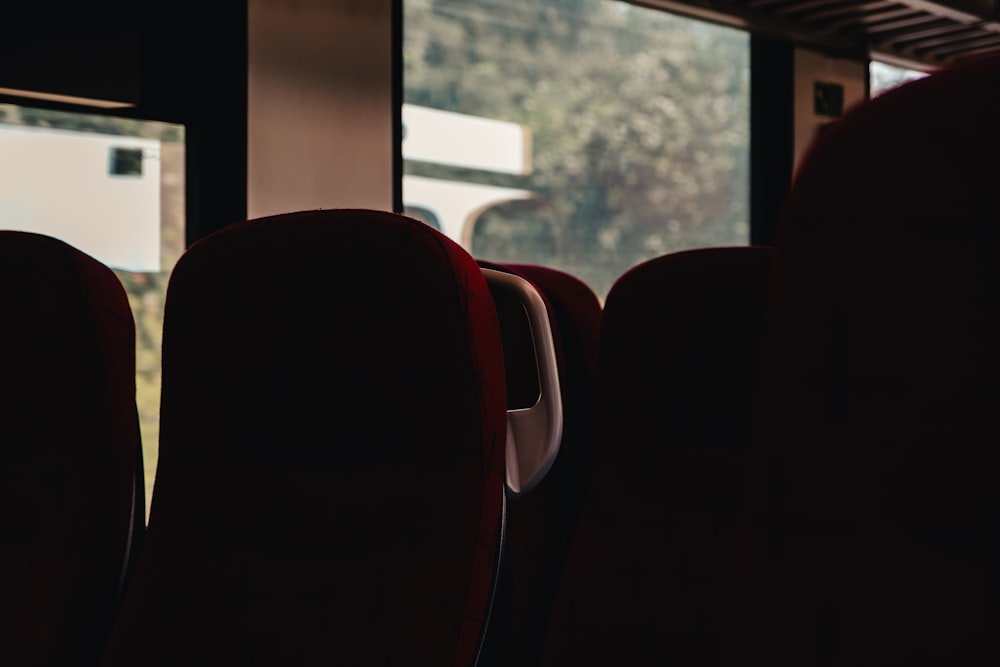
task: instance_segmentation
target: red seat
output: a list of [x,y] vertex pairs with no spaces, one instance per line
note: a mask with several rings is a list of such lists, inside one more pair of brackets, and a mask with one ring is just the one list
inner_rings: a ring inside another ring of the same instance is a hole
[[763,247],[728,247],[685,251],[653,259],[630,270],[617,281],[606,298],[600,336],[596,438],[590,459],[587,501],[563,577],[546,644],[545,665],[663,663],[690,666],[717,664],[731,577],[744,452],[748,443],[771,251]]
[[943,71],[889,92],[852,110],[830,127],[806,157],[789,196],[779,230],[774,292],[777,306],[768,343],[769,359],[747,498],[746,541],[739,560],[745,567],[727,649],[727,664],[743,666],[977,665],[1000,664],[996,632],[1000,618],[997,569],[1000,541],[997,428],[1000,322],[996,307],[1000,286],[1000,216],[995,170],[983,159],[1000,149],[996,120],[1000,113],[1000,59],[992,58]]
[[120,592],[143,529],[142,461],[135,401],[135,329],[125,290],[114,273],[95,259],[52,237],[26,232],[0,231],[0,348],[2,355],[0,382],[0,665],[97,665],[111,627]]
[[[527,666],[538,662],[556,589],[583,503],[584,476],[593,433],[593,415],[596,386],[597,350],[602,306],[593,291],[578,278],[558,270],[537,265],[479,263],[485,268],[510,272],[530,282],[544,298],[552,324],[562,401],[563,428],[559,451],[543,478],[531,490],[510,499],[499,608],[494,608],[493,627],[487,664]],[[529,343],[513,326],[524,318],[516,318],[515,308],[503,308],[504,302],[497,300],[504,338],[510,408],[523,408],[533,404],[539,395],[538,370]]]
[[178,262],[168,286],[164,325],[160,459],[152,502],[147,544],[108,654],[106,665],[296,665],[301,664],[472,665],[487,616],[502,520],[505,428],[505,386],[498,323],[488,287],[474,259],[440,233],[401,214],[364,210],[325,210],[290,213],[232,225],[194,244]]

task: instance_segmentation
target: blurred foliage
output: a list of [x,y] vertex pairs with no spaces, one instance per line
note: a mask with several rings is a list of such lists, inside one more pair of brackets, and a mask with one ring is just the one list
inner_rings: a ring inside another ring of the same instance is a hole
[[[583,0],[405,0],[404,83],[407,103],[523,124],[531,130],[533,173],[516,184],[497,179],[491,184],[529,188],[549,203],[555,257],[545,263],[583,277],[603,296],[615,278],[635,263],[669,252],[701,245],[746,244],[748,238],[749,52],[746,33],[619,2]],[[476,230],[472,253],[486,259],[527,261],[548,251],[530,248],[539,239],[537,226],[529,224],[519,247],[514,236],[493,240]],[[479,219],[501,235],[496,220],[514,214],[510,208]],[[434,176],[427,166],[406,165],[408,173]]]
[[171,143],[183,142],[184,129],[181,125],[99,114],[87,114],[13,105],[0,105],[0,120],[9,124],[103,134],[155,139]]
[[149,273],[119,271],[115,271],[124,286],[132,309],[136,327],[136,402],[143,445],[143,459],[145,478],[146,508],[147,517],[158,456],[162,327],[164,298],[169,272]]
[[555,233],[558,221],[558,210],[551,202],[535,199],[509,201],[489,208],[478,217],[473,232],[471,245],[481,257],[491,257],[516,258],[519,262],[548,265],[558,261],[558,255]]

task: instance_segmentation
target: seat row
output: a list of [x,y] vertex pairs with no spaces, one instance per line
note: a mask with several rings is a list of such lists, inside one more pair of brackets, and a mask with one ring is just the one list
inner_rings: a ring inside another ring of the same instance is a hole
[[[567,559],[591,562],[574,542],[580,516],[598,533],[599,519],[590,516],[588,490],[621,472],[629,438],[658,437],[662,431],[622,413],[598,428],[599,403],[613,397],[612,413],[632,404],[634,415],[668,396],[699,404],[712,397],[684,393],[714,386],[693,372],[720,334],[728,343],[732,332],[711,313],[741,298],[721,276],[706,282],[689,268],[734,264],[758,274],[756,283],[734,276],[743,291],[761,288],[767,250],[736,247],[684,253],[636,270],[610,296],[605,314],[593,292],[573,276],[545,267],[477,262],[437,232],[404,216],[376,211],[336,210],[293,213],[234,225],[192,246],[170,279],[164,323],[160,456],[148,528],[142,528],[142,464],[134,400],[134,330],[123,288],[108,268],[58,240],[25,232],[2,232],[8,368],[4,378],[5,434],[16,446],[5,453],[7,570],[17,585],[3,600],[11,619],[1,649],[9,664],[307,663],[316,655],[371,664],[528,664],[539,661]],[[697,335],[677,338],[688,368],[667,369],[655,357],[614,360],[611,365],[635,366],[647,380],[614,379],[615,388],[598,397],[598,349],[602,317],[609,333],[631,316],[643,334],[605,345],[642,356],[700,319],[711,342]],[[630,315],[633,280],[654,293],[660,281],[691,281],[707,297]],[[592,447],[621,418],[620,446],[610,459]],[[663,423],[671,429],[699,429],[674,416]],[[722,346],[726,358],[743,353],[741,346]]]

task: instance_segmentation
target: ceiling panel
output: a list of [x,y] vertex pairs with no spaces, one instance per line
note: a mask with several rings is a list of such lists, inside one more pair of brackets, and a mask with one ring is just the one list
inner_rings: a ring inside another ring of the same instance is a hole
[[941,66],[962,59],[1000,49],[1000,12],[997,0],[942,0],[938,2],[923,0],[650,0],[642,3],[676,9],[697,15],[715,14],[734,24],[754,30],[787,37],[793,41],[825,49],[882,54],[931,67]]

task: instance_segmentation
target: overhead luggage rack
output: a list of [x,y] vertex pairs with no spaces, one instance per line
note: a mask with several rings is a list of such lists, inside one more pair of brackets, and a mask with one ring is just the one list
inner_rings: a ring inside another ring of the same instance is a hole
[[854,52],[864,51],[896,58],[933,68],[1000,50],[1000,5],[994,0],[951,0],[936,2],[921,0],[702,0],[666,1],[661,0],[647,3],[690,14],[704,16],[718,13],[717,19],[756,31],[794,37],[804,43],[823,46],[835,51]]

